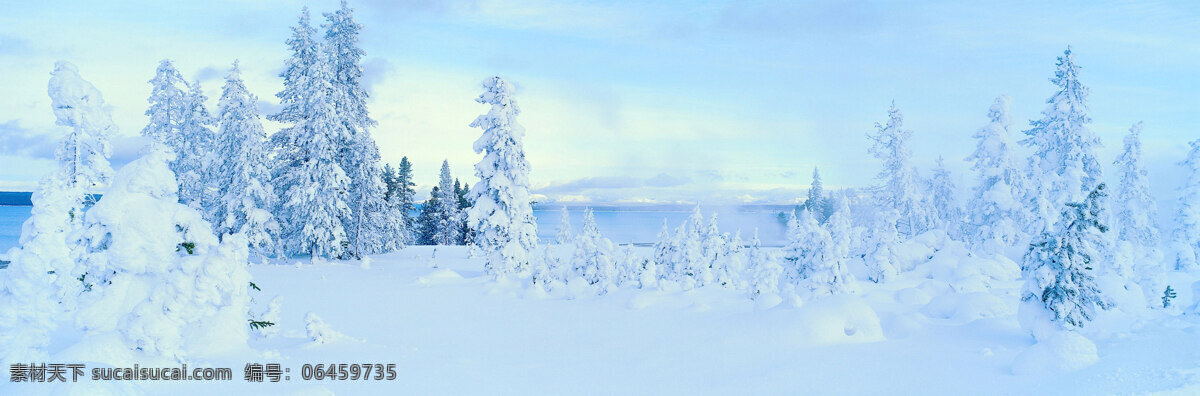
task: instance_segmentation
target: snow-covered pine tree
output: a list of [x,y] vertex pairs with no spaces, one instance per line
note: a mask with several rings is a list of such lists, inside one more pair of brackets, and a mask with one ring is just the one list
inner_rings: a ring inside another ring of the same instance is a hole
[[459,223],[459,202],[455,190],[448,161],[444,160],[441,168],[438,189],[438,198],[437,202],[440,206],[436,212],[439,216],[436,220],[436,232],[433,238],[437,245],[457,245],[461,239],[461,227]]
[[257,97],[248,92],[240,76],[240,69],[236,60],[227,76],[218,105],[219,132],[216,137],[215,154],[219,160],[214,162],[209,175],[210,184],[219,188],[216,201],[211,210],[216,232],[220,236],[240,233],[245,237],[251,249],[262,256],[278,256],[283,253],[278,239],[280,228],[272,212],[277,204],[277,196],[272,185],[266,136],[257,111]]
[[344,133],[337,137],[338,162],[349,178],[348,203],[351,213],[346,225],[351,245],[351,255],[358,256],[392,250],[402,246],[395,237],[400,231],[385,200],[385,188],[379,176],[379,149],[368,129],[377,123],[370,118],[366,105],[368,94],[361,84],[362,71],[361,60],[365,53],[359,46],[358,35],[362,27],[353,19],[353,10],[342,0],[340,9],[331,13],[325,13],[325,45],[321,46],[328,58],[332,91],[329,97],[336,111],[336,116],[343,127]]
[[1011,99],[1006,95],[998,96],[988,111],[989,123],[973,135],[978,141],[975,151],[965,160],[974,162],[972,169],[978,173],[978,181],[967,207],[968,222],[964,230],[973,246],[989,254],[999,254],[1006,247],[1015,245],[1026,238],[1024,232],[1029,214],[1021,202],[1026,196],[1026,181],[1018,166],[1008,129],[1011,124],[1009,113]]
[[53,111],[56,117],[56,125],[70,128],[56,151],[56,158],[62,168],[64,181],[68,186],[79,189],[81,203],[87,190],[101,186],[108,182],[113,172],[108,160],[111,153],[109,138],[117,129],[100,92],[89,82],[80,77],[76,66],[66,61],[58,61],[47,88],[51,99]]
[[710,277],[709,259],[705,256],[704,247],[705,224],[703,216],[697,204],[690,216],[679,228],[676,232],[678,239],[678,249],[672,261],[677,266],[675,275],[686,290],[705,285],[703,280]]
[[91,334],[118,334],[127,348],[181,360],[193,353],[209,354],[243,348],[248,337],[249,287],[251,277],[247,269],[248,242],[236,235],[220,243],[198,211],[178,202],[176,180],[168,165],[174,155],[163,144],[153,143],[144,156],[128,164],[117,173],[112,186],[98,203],[86,213],[79,243],[87,250],[80,260],[86,270],[82,280],[88,290],[81,298],[77,322]]
[[422,245],[437,245],[436,236],[438,232],[439,221],[442,217],[439,213],[442,207],[439,196],[441,195],[438,186],[434,186],[430,193],[430,197],[422,204],[419,215],[416,221],[417,227],[418,243]]
[[342,257],[353,254],[346,228],[347,219],[352,215],[348,204],[350,181],[338,160],[339,145],[347,132],[333,100],[334,90],[329,59],[323,57],[318,43],[312,37],[314,30],[310,25],[308,11],[305,7],[297,25],[293,30],[293,37],[286,41],[294,52],[281,75],[284,79],[284,90],[276,94],[281,100],[282,109],[267,118],[291,125],[280,130],[273,138],[278,151],[276,156],[279,172],[275,177],[275,184],[281,195],[281,207],[276,217],[281,223],[285,249],[290,252],[311,254],[314,259],[318,257]]
[[[183,135],[182,130],[185,114],[188,110],[188,95],[184,90],[188,86],[171,61],[163,58],[156,70],[155,77],[147,82],[152,86],[151,94],[148,99],[149,107],[144,114],[150,118],[150,122],[141,131],[142,136],[150,138],[154,141],[164,145],[176,152],[183,151]],[[173,165],[172,170],[176,170]]]
[[405,244],[415,243],[417,227],[415,215],[415,197],[416,193],[413,178],[412,166],[407,157],[405,155],[401,160],[398,166],[394,183],[396,187],[392,199],[397,201],[395,204],[404,224],[405,236],[403,240]]
[[725,253],[721,259],[719,265],[714,268],[714,279],[716,283],[722,286],[732,288],[742,288],[745,282],[743,277],[746,267],[745,248],[740,229],[731,237],[727,233],[723,235],[723,240],[726,241],[724,248]]
[[796,285],[802,277],[800,274],[801,268],[801,261],[805,254],[806,245],[805,236],[798,218],[795,211],[789,213],[785,228],[785,233],[786,243],[782,250],[782,254],[784,271],[782,281],[789,285]]
[[1180,187],[1180,192],[1175,220],[1176,226],[1172,234],[1171,250],[1174,256],[1174,265],[1177,270],[1184,270],[1193,271],[1200,267],[1200,261],[1197,256],[1200,252],[1200,139],[1189,142],[1190,148],[1186,159],[1179,164],[1185,168],[1187,175],[1184,185]]
[[757,229],[755,229],[754,236],[747,251],[747,265],[751,280],[748,293],[751,299],[757,299],[761,296],[780,293],[780,278],[785,270],[770,253],[762,249]]
[[18,248],[9,251],[9,267],[0,274],[0,363],[45,359],[50,333],[55,327],[60,312],[73,312],[76,300],[83,288],[76,277],[84,273],[76,258],[72,235],[80,229],[85,199],[89,190],[108,182],[112,174],[107,158],[110,152],[108,137],[116,129],[100,92],[91,84],[80,77],[74,65],[64,61],[56,62],[48,88],[57,125],[71,128],[62,139],[56,154],[58,167],[44,178],[32,196],[31,216],[23,224]]
[[817,218],[818,222],[823,223],[826,219],[830,211],[830,206],[827,197],[825,197],[822,180],[817,167],[814,167],[811,186],[807,194],[803,207],[813,212]]
[[876,283],[883,283],[896,275],[898,266],[896,248],[899,243],[899,235],[895,225],[899,216],[895,210],[885,210],[878,214],[878,220],[871,232],[871,241],[867,245],[869,250],[864,257],[864,263],[866,267],[868,279]]
[[207,98],[204,94],[199,81],[195,81],[189,86],[189,91],[184,95],[182,117],[180,128],[181,139],[177,158],[172,168],[176,173],[180,189],[179,196],[180,202],[200,210],[208,220],[215,221],[211,210],[215,205],[217,185],[208,178],[217,159],[210,154],[215,150],[216,136],[211,127],[217,124],[217,120],[209,112],[206,106]]
[[931,228],[931,213],[919,191],[919,178],[911,162],[911,152],[907,145],[913,131],[903,129],[903,116],[893,102],[889,110],[889,119],[886,124],[876,124],[876,132],[868,137],[874,142],[869,152],[882,161],[883,168],[876,177],[883,184],[878,187],[879,206],[898,209],[900,217],[897,227],[902,236],[912,237]]
[[617,269],[613,254],[613,243],[600,235],[593,213],[590,208],[585,208],[581,229],[575,240],[575,249],[572,261],[574,271],[596,289],[602,295],[616,286]]
[[956,238],[960,237],[963,218],[963,211],[956,198],[957,189],[949,172],[945,167],[943,157],[939,156],[929,182],[929,206],[933,212],[933,218],[937,227],[945,231],[952,237]]
[[457,218],[459,226],[459,240],[456,244],[463,245],[469,245],[474,241],[475,233],[471,228],[467,216],[467,212],[473,204],[470,199],[469,195],[470,191],[470,186],[466,182],[462,183],[460,188],[459,180],[455,179],[454,185],[455,195],[457,200],[459,211]]
[[723,271],[722,267],[725,263],[726,258],[730,254],[727,238],[720,233],[718,226],[718,222],[717,213],[713,212],[708,223],[701,233],[701,245],[703,257],[703,262],[699,263],[700,272],[698,273],[697,286],[701,286],[711,284],[715,281],[718,273]]
[[1058,325],[1068,329],[1082,326],[1093,318],[1096,308],[1106,309],[1113,304],[1101,294],[1092,275],[1093,267],[1102,257],[1106,240],[1104,234],[1109,228],[1103,223],[1104,215],[1102,200],[1106,197],[1105,186],[1102,182],[1081,202],[1068,203],[1059,222],[1059,228],[1051,233],[1044,233],[1035,238],[1024,258],[1022,265],[1025,281],[1022,292],[1023,310],[1035,307],[1049,311]]
[[[1114,263],[1119,274],[1127,277],[1132,276],[1136,266],[1156,272],[1165,271],[1158,264],[1161,260],[1161,254],[1157,249],[1159,241],[1159,233],[1153,219],[1157,216],[1156,204],[1150,194],[1147,172],[1142,160],[1141,135],[1143,124],[1139,122],[1132,126],[1124,141],[1124,148],[1122,154],[1115,161],[1120,177],[1116,198],[1116,224],[1118,231],[1118,251],[1122,252]],[[1155,263],[1150,266],[1143,263]]]
[[560,215],[560,222],[556,229],[556,233],[555,242],[558,244],[563,244],[568,243],[573,240],[573,235],[570,220],[570,216],[566,206],[565,205],[561,208]]
[[478,117],[470,126],[482,128],[483,134],[474,144],[474,150],[478,153],[484,153],[484,158],[474,167],[480,180],[471,191],[474,204],[468,212],[469,223],[476,232],[475,244],[486,254],[485,271],[494,276],[522,273],[527,268],[530,252],[537,246],[536,226],[532,212],[528,176],[530,167],[524,153],[524,129],[515,120],[520,111],[518,105],[512,97],[513,87],[501,77],[492,77],[483,82],[484,93],[475,101],[492,106],[489,112]]
[[673,260],[676,254],[677,246],[675,243],[675,239],[670,232],[666,217],[664,218],[662,227],[653,246],[653,254],[652,261],[656,264],[658,275],[669,278],[674,276],[673,267]]
[[[1057,86],[1057,92],[1047,100],[1047,107],[1042,111],[1043,119],[1031,121],[1031,129],[1024,132],[1028,137],[1020,142],[1033,149],[1034,153],[1029,158],[1029,180],[1038,188],[1030,190],[1049,202],[1050,208],[1060,208],[1068,202],[1079,202],[1103,180],[1102,170],[1095,151],[1101,146],[1100,140],[1087,126],[1091,121],[1087,114],[1088,109],[1087,100],[1089,90],[1078,81],[1079,67],[1069,46],[1062,56],[1058,57],[1057,69],[1051,81]],[[1033,198],[1027,198],[1028,202],[1034,202]]]
[[832,251],[834,259],[840,261],[845,265],[850,259],[852,246],[854,235],[852,223],[852,215],[848,203],[845,199],[837,199],[836,208],[824,225],[830,235],[832,243]]
[[804,247],[797,261],[798,282],[796,286],[797,291],[805,291],[817,296],[845,293],[851,291],[853,278],[846,267],[844,260],[838,258],[830,232],[822,228],[810,211],[804,210],[797,221],[801,241]]
[[385,200],[390,201],[397,188],[396,179],[396,173],[394,168],[392,168],[390,164],[385,163],[380,175],[382,181],[385,187]]

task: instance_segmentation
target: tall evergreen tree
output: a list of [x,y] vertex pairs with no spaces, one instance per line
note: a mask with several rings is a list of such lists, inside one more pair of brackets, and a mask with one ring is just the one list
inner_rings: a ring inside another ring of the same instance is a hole
[[305,7],[288,43],[294,53],[281,75],[284,79],[284,90],[276,95],[281,99],[282,110],[268,118],[291,125],[279,131],[274,139],[278,151],[276,155],[279,172],[275,178],[275,184],[281,191],[281,207],[277,217],[283,224],[283,238],[285,247],[291,252],[310,254],[314,257],[343,257],[354,254],[347,232],[346,223],[351,214],[347,201],[350,181],[338,160],[339,146],[345,135],[345,128],[332,97],[335,93],[329,59],[323,56],[318,44],[312,37],[314,30],[310,25],[308,11]]
[[398,211],[405,229],[405,243],[414,243],[416,239],[415,233],[418,228],[416,224],[415,192],[415,186],[411,164],[407,157],[403,157],[397,168],[395,180],[395,190],[391,200],[395,201],[396,210]]
[[1115,161],[1120,177],[1116,198],[1116,212],[1117,238],[1121,251],[1129,250],[1118,256],[1117,269],[1122,275],[1130,276],[1135,264],[1147,261],[1159,262],[1161,257],[1157,250],[1159,239],[1159,232],[1153,221],[1157,214],[1155,202],[1150,195],[1150,189],[1146,170],[1142,160],[1141,135],[1143,124],[1139,122],[1132,126],[1124,141],[1124,148],[1122,154]]
[[965,160],[974,162],[972,169],[978,173],[978,183],[974,188],[974,194],[968,203],[966,233],[975,247],[991,253],[1000,253],[1004,247],[1016,245],[1025,238],[1024,230],[1029,214],[1022,202],[1026,193],[1026,181],[1018,166],[1008,129],[1011,124],[1009,113],[1011,99],[1006,95],[1000,95],[988,111],[989,123],[973,135],[978,141],[975,151]]
[[267,140],[257,110],[258,98],[247,90],[241,78],[239,64],[235,61],[232,68],[227,76],[218,105],[219,132],[216,137],[215,152],[217,158],[208,177],[212,186],[218,186],[217,199],[212,210],[215,230],[223,240],[225,235],[242,233],[253,250],[264,255],[278,255],[282,253],[278,237],[280,229],[272,211],[277,204],[277,196],[271,183]]
[[441,168],[438,189],[438,202],[440,206],[437,212],[438,215],[434,240],[438,245],[458,245],[461,240],[461,230],[459,202],[448,162],[444,160]]
[[390,164],[385,163],[380,176],[385,188],[385,200],[390,201],[397,188],[396,179],[396,173]]
[[434,186],[431,191],[430,196],[421,206],[419,216],[417,220],[418,243],[422,245],[438,245],[437,238],[440,223],[442,206],[439,196],[443,194],[441,194],[438,186]]
[[878,189],[879,206],[896,208],[901,216],[897,227],[901,235],[908,237],[914,236],[929,229],[931,225],[931,214],[919,192],[919,179],[911,162],[911,152],[907,145],[913,131],[903,129],[903,116],[893,102],[889,111],[889,121],[885,124],[876,124],[877,132],[869,136],[873,142],[870,152],[883,162],[883,168],[876,178],[883,183]]
[[469,245],[475,238],[474,232],[470,227],[467,217],[467,213],[472,205],[469,197],[470,187],[468,183],[462,183],[460,188],[459,180],[455,178],[455,193],[457,200],[459,213],[458,214],[459,232],[458,230],[459,240],[456,244],[465,245]]
[[1089,89],[1081,84],[1078,78],[1080,68],[1076,63],[1073,53],[1069,46],[1062,56],[1058,57],[1057,69],[1052,80],[1058,91],[1047,100],[1047,106],[1042,112],[1043,118],[1031,122],[1031,129],[1024,132],[1027,136],[1021,143],[1033,149],[1034,153],[1029,158],[1029,179],[1033,185],[1029,193],[1040,196],[1027,198],[1028,203],[1040,199],[1047,201],[1049,206],[1054,208],[1061,207],[1068,202],[1079,202],[1103,180],[1102,170],[1095,151],[1101,146],[1099,139],[1088,127],[1091,121],[1087,114],[1088,109],[1087,100]]
[[949,172],[945,167],[943,158],[939,156],[929,182],[928,206],[932,209],[933,219],[937,227],[945,231],[951,236],[956,238],[960,235],[963,219],[963,211],[956,198],[957,189]]
[[181,140],[176,161],[172,164],[177,176],[180,189],[179,196],[180,202],[200,210],[207,219],[212,219],[211,209],[215,204],[217,186],[207,177],[211,172],[211,166],[217,160],[210,155],[215,149],[215,135],[211,127],[218,122],[208,111],[205,103],[207,99],[198,80],[189,85],[190,90],[184,95],[184,106],[180,128]]
[[1092,274],[1093,266],[1099,262],[1105,249],[1107,226],[1103,224],[1104,214],[1102,200],[1106,197],[1105,187],[1102,182],[1081,202],[1068,203],[1056,231],[1044,233],[1035,238],[1024,258],[1022,269],[1026,280],[1022,292],[1023,310],[1032,307],[1048,310],[1053,316],[1053,321],[1064,328],[1070,329],[1082,326],[1093,318],[1096,308],[1107,309],[1112,303],[1100,293]]
[[[187,86],[181,75],[170,60],[164,59],[160,63],[156,70],[155,77],[147,82],[152,86],[151,94],[148,99],[149,107],[144,114],[150,118],[150,122],[141,131],[142,135],[164,145],[177,153],[183,150],[183,135],[181,131],[188,105],[188,95],[184,90]],[[172,171],[178,171],[173,167]]]
[[804,208],[811,211],[820,223],[824,222],[832,212],[833,208],[824,192],[823,183],[817,167],[814,167],[811,186],[807,194],[806,200],[803,204]]
[[1186,159],[1180,163],[1187,173],[1187,177],[1180,189],[1180,193],[1175,221],[1176,227],[1173,232],[1171,246],[1174,256],[1174,264],[1176,269],[1193,271],[1200,267],[1200,261],[1197,256],[1200,252],[1200,139],[1189,142],[1190,148]]
[[528,176],[530,167],[524,153],[524,129],[515,121],[520,112],[518,105],[512,98],[513,87],[501,77],[492,77],[483,82],[484,93],[475,101],[492,106],[487,114],[479,116],[470,126],[482,128],[483,134],[474,144],[474,150],[478,153],[484,153],[484,158],[474,167],[480,180],[471,191],[474,203],[469,212],[469,221],[476,233],[475,243],[486,255],[485,271],[494,276],[522,273],[528,266],[530,252],[537,246],[536,226],[532,212]]
[[571,242],[573,239],[573,234],[570,220],[570,216],[566,206],[562,206],[560,214],[560,222],[556,230],[556,237],[555,242],[558,244],[563,244]]
[[378,163],[380,159],[378,147],[368,129],[377,123],[370,118],[366,105],[368,94],[361,84],[362,71],[361,60],[365,53],[359,46],[359,33],[363,27],[353,19],[353,9],[343,0],[339,10],[325,14],[325,45],[321,47],[327,52],[330,66],[332,91],[330,98],[344,132],[337,140],[339,165],[345,170],[349,179],[349,204],[352,215],[346,220],[353,256],[376,253],[397,248],[395,235],[398,231],[385,197],[386,191],[381,179]]

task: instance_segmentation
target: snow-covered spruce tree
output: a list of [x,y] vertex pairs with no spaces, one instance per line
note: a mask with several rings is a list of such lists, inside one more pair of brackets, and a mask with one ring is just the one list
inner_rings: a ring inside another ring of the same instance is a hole
[[561,207],[560,222],[556,230],[556,236],[555,240],[557,244],[563,244],[568,243],[573,240],[573,236],[569,213],[566,206]]
[[484,158],[475,166],[476,174],[481,180],[470,190],[475,203],[468,212],[469,223],[476,232],[475,244],[486,254],[485,271],[494,276],[500,276],[521,273],[528,267],[529,255],[536,245],[536,230],[528,188],[529,163],[525,157],[523,144],[524,130],[515,120],[520,111],[516,102],[512,99],[513,87],[501,77],[493,77],[483,81],[484,93],[475,100],[491,106],[489,112],[478,117],[470,126],[482,128],[483,134],[474,144],[474,150],[478,153],[484,153]]
[[845,265],[850,259],[854,235],[850,209],[848,204],[845,199],[838,199],[835,205],[836,209],[825,223],[824,226],[830,235],[832,243],[832,251],[834,259],[840,261]]
[[[454,184],[454,189],[459,211],[457,218],[459,229],[458,233],[459,237],[457,244],[462,245],[469,245],[474,241],[475,233],[471,227],[467,218],[467,213],[473,204],[469,196],[470,192],[469,184],[463,182],[460,189],[459,179],[455,179]],[[471,250],[472,258],[478,251]]]
[[783,276],[783,280],[786,284],[791,285],[797,284],[802,277],[800,274],[801,266],[801,261],[805,254],[805,249],[807,249],[805,237],[800,221],[794,210],[788,214],[788,219],[785,226],[785,233],[786,243],[782,250],[783,266],[785,270]]
[[209,112],[205,104],[207,99],[198,81],[194,81],[189,87],[190,89],[184,96],[184,106],[180,128],[181,140],[177,158],[172,168],[176,173],[180,189],[180,202],[201,210],[210,221],[214,220],[210,209],[215,206],[216,192],[217,185],[213,184],[210,177],[212,165],[218,160],[210,155],[215,149],[216,136],[211,127],[217,124],[217,120]]
[[[155,77],[147,82],[152,86],[151,94],[148,99],[149,107],[144,114],[150,118],[150,122],[141,131],[142,135],[170,148],[175,152],[184,151],[182,129],[186,113],[188,109],[188,95],[184,90],[188,86],[170,60],[163,59],[156,70]],[[178,171],[173,164],[172,171]]]
[[822,180],[817,167],[814,167],[811,186],[807,194],[803,207],[813,212],[817,218],[818,222],[823,223],[831,212],[832,208],[824,192]]
[[444,160],[441,168],[438,189],[438,209],[435,213],[439,216],[436,220],[436,231],[433,238],[436,245],[457,245],[461,238],[461,227],[459,223],[460,214],[459,201],[454,188],[448,161]]
[[[109,138],[117,129],[112,120],[110,112],[100,92],[89,82],[81,78],[76,67],[69,62],[61,61],[56,63],[54,71],[47,87],[57,125],[70,128],[56,151],[56,158],[62,172],[60,176],[67,198],[51,197],[57,193],[54,181],[46,181],[49,185],[39,188],[44,191],[42,199],[49,205],[62,199],[70,199],[72,203],[66,214],[68,222],[62,225],[62,232],[68,238],[80,228],[85,204],[94,202],[96,196],[91,194],[91,190],[107,184],[111,179],[113,171],[108,161],[111,150]],[[54,261],[55,281],[59,303],[67,312],[74,311],[76,298],[83,289],[77,278],[83,274],[77,258],[77,252],[72,246],[72,259],[68,261]],[[59,209],[48,206],[47,211],[58,211]],[[27,240],[23,229],[22,244]]]
[[379,176],[380,170],[378,165],[380,158],[378,147],[368,129],[377,123],[370,118],[366,105],[368,94],[361,84],[362,71],[361,60],[365,53],[359,46],[358,34],[362,27],[353,19],[353,10],[342,0],[340,10],[325,14],[325,45],[321,46],[328,58],[332,91],[329,97],[345,133],[339,134],[337,160],[349,179],[348,199],[351,215],[346,220],[347,231],[351,246],[350,253],[354,257],[397,249],[402,245],[396,237],[400,231],[398,223],[394,222],[393,213],[385,201],[385,188]]
[[107,158],[109,154],[108,136],[116,130],[100,93],[94,86],[80,77],[75,66],[67,62],[57,62],[48,86],[57,125],[71,128],[62,140],[56,154],[58,166],[40,182],[32,197],[31,217],[23,223],[18,247],[8,251],[9,264],[7,270],[0,272],[0,363],[45,359],[49,335],[56,327],[56,317],[63,312],[73,312],[76,299],[82,289],[76,276],[84,273],[75,256],[76,250],[72,235],[80,229],[84,204],[88,190],[106,183],[112,177]]
[[963,230],[973,246],[988,254],[999,254],[1006,247],[1016,245],[1025,239],[1024,231],[1029,214],[1022,202],[1026,195],[1025,177],[1018,166],[1008,129],[1011,124],[1009,113],[1011,99],[1006,95],[1000,95],[988,111],[989,123],[973,135],[978,141],[975,151],[965,160],[974,162],[972,169],[978,173],[978,183],[974,188],[973,197],[969,200],[967,210],[968,221]]
[[281,205],[276,217],[281,223],[285,250],[295,253],[307,253],[314,257],[342,257],[353,254],[346,228],[347,220],[352,214],[347,203],[350,181],[338,160],[339,142],[344,141],[345,127],[332,98],[334,90],[329,60],[320,56],[319,44],[312,39],[313,29],[309,23],[308,11],[305,7],[288,43],[294,52],[281,75],[284,79],[284,90],[276,94],[281,100],[282,109],[267,118],[290,125],[280,130],[273,138],[277,150],[276,157],[278,170],[274,183],[281,196]]
[[715,283],[722,286],[732,288],[741,288],[744,284],[743,275],[745,271],[746,265],[744,242],[741,236],[741,231],[737,230],[731,238],[728,233],[722,234],[722,239],[725,243],[723,246],[723,253],[720,257],[718,262],[713,269]]
[[581,230],[575,239],[575,250],[572,265],[575,272],[590,284],[597,289],[598,293],[603,294],[612,289],[616,286],[617,271],[612,242],[606,238],[602,237],[597,227],[593,213],[590,208],[585,208]]
[[556,253],[555,249],[558,245],[550,244],[542,245],[538,251],[538,255],[530,262],[530,280],[533,287],[545,292],[552,292],[561,288],[565,283],[565,277],[562,270],[563,265],[562,261]]
[[393,204],[401,217],[404,228],[402,236],[402,240],[405,245],[416,242],[416,231],[418,228],[416,223],[415,208],[415,182],[413,182],[413,174],[411,164],[406,156],[401,159],[397,169],[396,176],[394,181],[395,185],[395,190],[389,200],[395,201]]
[[283,254],[278,238],[280,229],[272,211],[277,206],[277,196],[271,181],[267,141],[257,109],[257,97],[248,92],[241,78],[238,64],[236,60],[226,78],[218,105],[219,132],[216,137],[215,154],[219,160],[214,162],[209,176],[210,184],[219,188],[216,201],[211,210],[216,233],[221,236],[240,233],[244,236],[254,252],[266,256],[278,256]]
[[63,169],[64,181],[68,186],[83,189],[78,192],[81,196],[89,189],[101,186],[108,182],[113,172],[108,160],[111,153],[109,138],[116,130],[109,111],[100,92],[89,82],[80,77],[76,66],[68,62],[58,61],[47,88],[51,99],[53,111],[56,117],[56,125],[70,128],[56,152],[56,159]]
[[[1022,293],[1022,319],[1027,322],[1042,310],[1048,310],[1057,326],[1067,329],[1081,327],[1093,318],[1096,308],[1107,309],[1112,303],[1101,294],[1092,275],[1093,267],[1101,257],[1107,240],[1103,234],[1109,230],[1103,222],[1104,214],[1101,201],[1106,197],[1105,187],[1102,182],[1081,202],[1067,203],[1055,232],[1041,234],[1035,238],[1024,258],[1022,265],[1025,282]],[[1037,332],[1030,323],[1024,323],[1027,328]]]
[[81,260],[86,272],[82,280],[88,290],[81,298],[77,321],[88,332],[118,334],[130,350],[136,349],[145,353],[182,359],[191,354],[209,354],[245,346],[248,335],[247,316],[249,305],[248,285],[252,277],[247,270],[248,242],[235,234],[220,243],[198,211],[178,202],[176,180],[168,165],[174,155],[164,145],[153,143],[144,156],[127,165],[118,172],[111,187],[100,201],[86,213],[79,242],[87,249]]
[[867,245],[869,250],[864,257],[864,263],[866,267],[868,279],[876,283],[882,283],[895,276],[898,271],[898,257],[896,249],[899,242],[899,235],[895,225],[899,216],[895,210],[886,210],[878,214],[879,219],[871,230],[871,240]]
[[675,242],[675,238],[670,232],[666,217],[664,218],[662,227],[653,246],[653,255],[652,260],[656,265],[658,274],[663,277],[668,278],[673,277],[674,259],[678,248]]
[[931,228],[931,214],[919,191],[919,178],[911,162],[911,152],[907,145],[913,131],[903,129],[903,116],[893,102],[889,111],[889,121],[885,124],[876,124],[876,133],[869,135],[873,143],[870,153],[882,161],[883,168],[876,178],[882,183],[877,190],[878,206],[898,209],[900,216],[898,230],[902,236],[912,237]]
[[1187,177],[1180,191],[1175,222],[1176,226],[1172,234],[1171,250],[1174,256],[1175,269],[1193,271],[1200,267],[1200,261],[1197,256],[1200,252],[1200,139],[1189,142],[1190,148],[1186,159],[1179,164],[1185,168]]
[[1124,148],[1122,154],[1115,161],[1120,177],[1115,201],[1117,210],[1116,217],[1118,253],[1114,264],[1119,275],[1131,277],[1136,269],[1145,269],[1155,272],[1161,272],[1166,269],[1158,265],[1162,257],[1157,248],[1159,241],[1159,233],[1153,219],[1157,216],[1156,204],[1150,194],[1150,189],[1146,170],[1142,160],[1141,139],[1142,123],[1138,122],[1132,126],[1124,141]]
[[945,231],[952,237],[956,238],[960,237],[963,218],[963,211],[956,198],[957,188],[944,164],[944,160],[940,155],[929,181],[928,206],[932,209],[935,226]]
[[762,250],[757,228],[755,229],[754,236],[747,250],[747,268],[749,272],[750,282],[748,293],[751,299],[758,299],[760,296],[778,294],[780,290],[780,279],[783,274],[784,268],[779,263],[769,252]]
[[644,269],[643,265],[645,260],[638,255],[631,244],[620,246],[616,246],[615,259],[615,279],[614,284],[618,287],[640,287],[640,283],[641,273]]
[[819,225],[815,218],[809,211],[805,210],[798,219],[799,228],[801,233],[805,248],[798,261],[799,284],[797,284],[797,291],[805,291],[815,296],[838,294],[846,293],[852,290],[853,278],[846,267],[845,260],[838,257],[835,246],[830,233]]
[[672,260],[675,266],[674,277],[680,282],[684,289],[690,289],[704,285],[703,280],[710,277],[708,260],[704,252],[704,220],[699,207],[697,205],[689,217],[676,231],[678,247]]
[[716,281],[717,274],[723,271],[722,267],[730,254],[727,237],[721,234],[718,227],[718,219],[715,212],[710,216],[710,220],[701,233],[701,246],[704,259],[700,266],[701,271],[699,272],[697,282],[699,286],[711,284]]
[[442,216],[438,213],[441,209],[438,186],[434,186],[430,193],[430,197],[422,204],[419,215],[416,221],[417,225],[418,244],[425,245],[437,245],[435,237],[438,231],[439,220]]
[[1099,139],[1087,126],[1092,121],[1088,115],[1087,97],[1090,91],[1078,81],[1079,67],[1075,62],[1074,55],[1069,46],[1062,56],[1058,57],[1057,69],[1051,81],[1057,86],[1057,92],[1047,100],[1047,106],[1042,112],[1043,118],[1031,122],[1031,129],[1024,132],[1027,136],[1021,143],[1035,150],[1029,158],[1029,179],[1037,188],[1030,191],[1048,201],[1051,208],[1060,208],[1068,202],[1079,202],[1103,180],[1102,170],[1095,151],[1101,146]]
[[397,188],[396,181],[396,174],[395,169],[392,168],[390,164],[385,163],[380,175],[380,177],[385,187],[385,199],[390,201],[392,196],[394,195]]

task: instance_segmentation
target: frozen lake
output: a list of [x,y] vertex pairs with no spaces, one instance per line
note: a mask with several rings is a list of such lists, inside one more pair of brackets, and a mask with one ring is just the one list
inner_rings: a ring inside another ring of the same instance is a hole
[[[677,208],[633,209],[626,208],[595,208],[594,212],[598,228],[604,236],[620,244],[630,243],[649,244],[655,241],[665,218],[672,232],[691,214],[691,209]],[[720,231],[732,234],[740,229],[747,244],[750,240],[754,231],[757,227],[764,246],[781,246],[784,238],[783,227],[776,217],[782,209],[774,207],[723,207],[717,211]],[[22,223],[30,216],[31,206],[0,206],[0,254],[17,245]],[[539,235],[543,241],[553,239],[560,220],[560,209],[535,209]],[[584,208],[569,208],[573,231],[581,230]],[[702,208],[707,222],[713,211]]]

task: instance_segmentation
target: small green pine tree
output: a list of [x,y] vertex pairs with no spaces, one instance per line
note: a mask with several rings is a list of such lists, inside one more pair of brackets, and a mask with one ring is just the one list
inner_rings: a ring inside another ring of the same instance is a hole
[[1171,299],[1175,298],[1176,294],[1169,284],[1165,290],[1162,299],[1164,309],[1165,308],[1169,308]]

